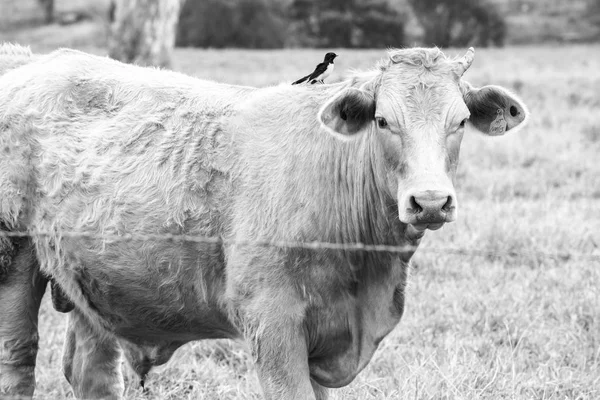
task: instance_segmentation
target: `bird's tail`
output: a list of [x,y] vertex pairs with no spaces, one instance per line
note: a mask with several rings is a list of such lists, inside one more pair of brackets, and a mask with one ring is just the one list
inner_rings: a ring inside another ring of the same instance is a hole
[[294,85],[302,83],[306,81],[307,81],[310,76],[310,74],[292,83],[292,85]]

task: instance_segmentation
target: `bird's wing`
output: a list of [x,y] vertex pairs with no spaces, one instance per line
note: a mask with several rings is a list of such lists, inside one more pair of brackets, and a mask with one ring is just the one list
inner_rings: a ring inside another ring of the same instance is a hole
[[317,65],[317,66],[313,72],[313,73],[309,75],[309,79],[311,80],[316,79],[327,70],[328,66],[328,63],[321,63]]

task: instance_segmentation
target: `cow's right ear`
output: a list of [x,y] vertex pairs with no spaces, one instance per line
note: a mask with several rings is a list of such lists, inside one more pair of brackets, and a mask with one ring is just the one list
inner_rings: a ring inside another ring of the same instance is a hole
[[368,126],[374,120],[375,110],[375,101],[372,95],[365,91],[353,88],[349,88],[344,90],[326,103],[319,112],[318,118],[323,127],[335,136],[344,140],[348,140],[359,136],[358,133]]

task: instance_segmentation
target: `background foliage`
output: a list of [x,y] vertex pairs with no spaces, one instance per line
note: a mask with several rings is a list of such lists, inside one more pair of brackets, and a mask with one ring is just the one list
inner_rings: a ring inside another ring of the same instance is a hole
[[262,48],[289,47],[336,47],[357,48],[411,45],[464,46],[474,45],[479,47],[496,46],[513,43],[566,42],[588,42],[600,39],[600,0],[343,0],[186,0],[179,28],[179,45],[206,47],[239,47]]
[[480,47],[486,47],[490,45],[501,46],[505,43],[506,25],[503,17],[495,6],[488,1],[472,0],[409,0],[411,7],[424,30],[423,41],[427,44],[436,45],[442,47],[476,45]]
[[[451,46],[498,46],[514,44],[590,42],[600,40],[600,0],[327,0],[184,0],[177,35],[177,46],[213,48],[349,47],[357,48],[424,45]],[[47,22],[62,25],[77,25],[69,31],[77,33],[67,41],[84,44],[91,40],[101,45],[105,40],[105,30],[91,32],[91,22],[103,21],[108,26],[110,0],[0,0],[0,29],[9,40],[15,30],[25,37],[49,35]],[[28,15],[15,19],[12,15],[21,15],[25,10]],[[79,33],[90,35],[82,41]],[[54,10],[53,15],[47,13],[50,5]]]
[[282,48],[286,43],[286,16],[282,2],[275,0],[214,0],[192,1],[188,0],[183,5],[178,28],[176,46],[211,47]]

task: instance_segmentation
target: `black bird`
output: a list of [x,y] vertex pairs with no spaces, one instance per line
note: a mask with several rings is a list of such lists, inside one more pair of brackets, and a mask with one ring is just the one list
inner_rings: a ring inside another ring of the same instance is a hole
[[338,56],[334,53],[330,52],[325,55],[324,61],[318,65],[312,73],[291,84],[294,85],[299,84],[307,81],[314,85],[317,82],[323,83],[324,79],[330,75],[334,69],[334,59]]

